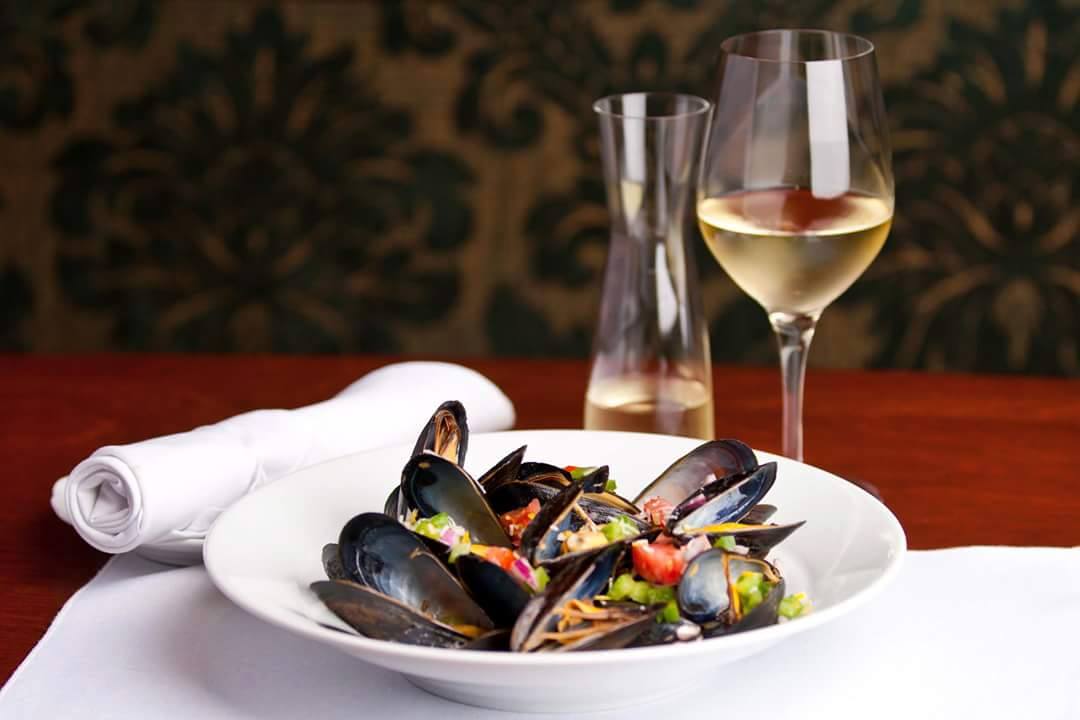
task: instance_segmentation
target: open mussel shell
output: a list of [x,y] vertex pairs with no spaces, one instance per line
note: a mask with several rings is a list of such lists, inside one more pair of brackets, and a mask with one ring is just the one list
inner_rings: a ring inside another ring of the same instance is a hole
[[473,541],[478,543],[503,547],[511,547],[511,542],[476,481],[458,465],[437,455],[426,453],[413,457],[404,467],[400,487],[405,508],[417,510],[421,517],[430,517],[440,513],[446,513],[458,523],[468,530]]
[[377,639],[430,647],[451,648],[465,647],[471,640],[468,636],[427,616],[413,608],[370,588],[352,582],[339,580],[313,582],[309,587],[336,616],[365,636]]
[[704,443],[677,460],[632,500],[635,505],[641,505],[646,498],[660,497],[675,506],[707,484],[731,475],[749,472],[758,466],[758,461],[752,449],[744,443],[731,439],[723,439]]
[[[583,489],[584,479],[579,479],[563,489],[544,503],[539,511],[523,532],[519,550],[534,566],[544,567],[552,574],[558,573],[578,559],[593,555],[603,549],[604,545],[565,553],[562,536],[567,532],[575,532],[587,525],[586,516],[594,525],[598,523],[582,505],[584,498]],[[636,524],[642,532],[649,532],[648,527],[643,528],[636,518],[623,516]],[[606,515],[613,518],[619,511],[615,511]]]
[[764,525],[777,512],[778,508],[773,505],[760,503],[750,509],[740,522],[753,525]]
[[572,483],[572,475],[563,468],[548,463],[538,462],[523,462],[519,467],[516,480],[545,485],[557,489]]
[[727,529],[717,532],[705,530],[711,539],[723,536],[733,537],[737,545],[747,549],[749,557],[764,559],[772,549],[788,538],[791,534],[804,525],[805,521],[785,524],[763,525],[748,525],[745,518],[740,522],[746,524],[746,527]]
[[561,541],[558,536],[562,533],[571,529],[574,513],[574,507],[583,494],[582,481],[578,480],[568,485],[542,506],[540,510],[523,531],[519,548],[519,552],[535,565],[556,558],[560,553]]
[[469,641],[464,647],[466,649],[484,651],[509,651],[509,644],[510,632],[509,628],[501,628],[484,634],[476,638]]
[[506,628],[512,626],[531,597],[530,593],[523,584],[500,566],[487,560],[471,554],[465,554],[455,560],[454,566],[462,583],[477,603],[487,614],[497,627]]
[[469,435],[466,412],[464,407],[459,401],[446,401],[438,407],[422,430],[415,444],[413,451],[414,456],[425,452],[433,453],[452,461],[459,465],[464,465]]
[[481,476],[477,481],[486,494],[506,483],[515,481],[526,450],[526,446],[521,446],[507,455]]
[[648,632],[656,624],[656,613],[643,607],[635,612],[628,612],[625,618],[619,621],[616,625],[601,632],[595,632],[585,636],[575,642],[550,646],[553,652],[565,652],[587,650],[603,650],[624,648],[632,644],[644,633]]
[[596,468],[581,479],[583,492],[599,494],[604,492],[608,480],[610,475],[610,468],[605,465]]
[[654,622],[635,638],[629,647],[641,647],[674,643],[679,642],[691,642],[702,638],[702,630],[700,626],[688,620],[683,619],[675,623],[663,622]]
[[384,504],[384,514],[396,518],[401,519],[407,511],[400,492],[400,484],[391,491]]
[[[553,487],[526,482],[513,482],[498,487],[487,495],[487,499],[494,512],[501,514],[524,507],[533,499],[538,499],[543,507],[560,492]],[[584,493],[578,501],[578,505],[595,524],[604,524],[616,518],[627,518],[643,532],[649,529],[648,523],[632,514],[626,513],[615,506],[602,501],[597,494]],[[578,518],[572,521],[572,529],[576,530],[583,521]]]
[[[352,518],[342,529],[338,543],[341,566],[348,579],[390,598],[441,624],[454,627],[472,627],[488,630],[493,627],[491,620],[469,595],[440,559],[433,554],[423,540],[396,521],[380,513],[365,513]],[[367,635],[363,628],[356,628]]]
[[[773,566],[763,560],[746,558],[737,554],[715,549],[700,554],[689,563],[677,588],[677,601],[682,617],[701,626],[706,637],[748,630],[775,624],[778,618],[779,604],[785,593],[785,582]],[[748,613],[741,613],[737,607],[735,584],[741,574],[748,571],[763,573],[774,585],[763,602]]]
[[[551,580],[544,591],[533,596],[519,615],[511,631],[510,646],[513,651],[526,652],[536,650],[546,642],[545,634],[557,628],[558,620],[558,611],[572,600],[590,600],[603,592],[625,553],[627,545],[623,542],[609,546],[593,556],[580,559]],[[624,638],[627,644],[635,638]]]
[[733,483],[726,478],[703,488],[675,508],[668,520],[668,527],[673,534],[683,536],[700,534],[709,526],[738,521],[768,493],[775,481],[777,467],[775,461],[761,466]]

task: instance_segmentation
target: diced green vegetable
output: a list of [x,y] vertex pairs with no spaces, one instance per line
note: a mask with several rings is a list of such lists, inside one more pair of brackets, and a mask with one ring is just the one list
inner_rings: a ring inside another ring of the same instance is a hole
[[627,517],[618,516],[611,521],[600,526],[600,530],[603,534],[609,543],[612,543],[637,536],[639,533],[638,527]]
[[454,544],[451,548],[449,556],[449,562],[453,563],[460,557],[471,552],[471,543],[467,533],[460,541]]
[[728,535],[718,537],[714,540],[713,545],[714,548],[719,548],[729,552],[735,551],[736,543],[734,536]]
[[536,591],[538,592],[543,590],[547,585],[550,579],[550,577],[547,571],[544,567],[537,567],[533,570],[537,585]]
[[665,604],[674,600],[675,596],[675,589],[671,587],[653,585],[643,580],[635,580],[631,573],[623,573],[614,580],[610,590],[607,594],[608,598],[614,601],[630,600],[643,605],[656,605]]
[[607,595],[614,601],[622,601],[629,597],[631,593],[635,588],[637,584],[630,573],[622,573],[613,582],[610,590]]
[[667,602],[657,617],[659,622],[672,623],[679,622],[681,618],[677,603],[673,598]]
[[657,586],[646,583],[649,588],[647,596],[647,600],[644,604],[652,605],[665,604],[675,599],[675,588],[666,586]]
[[609,478],[605,485],[605,492],[612,493],[616,493],[617,485],[615,479]]
[[742,615],[750,612],[764,601],[773,585],[765,580],[762,572],[744,571],[737,579],[735,583],[735,589],[739,596]]
[[792,619],[806,614],[810,611],[812,606],[804,593],[797,593],[782,599],[779,604],[779,614],[785,618]]
[[449,515],[445,513],[439,513],[429,518],[423,518],[418,521],[413,529],[416,533],[432,539],[439,539],[443,531],[451,526],[453,522]]

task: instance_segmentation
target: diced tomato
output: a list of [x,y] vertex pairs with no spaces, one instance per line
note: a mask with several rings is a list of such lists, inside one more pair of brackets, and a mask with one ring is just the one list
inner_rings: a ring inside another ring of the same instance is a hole
[[503,514],[498,518],[504,529],[516,548],[520,545],[521,537],[526,527],[541,509],[539,499],[533,498],[527,506]]
[[515,562],[516,556],[511,549],[493,546],[486,547],[484,555],[485,559],[500,566],[505,570],[509,571]]
[[650,544],[644,540],[639,540],[632,543],[632,559],[636,574],[653,584],[670,586],[678,583],[686,567],[686,562],[681,548],[673,544],[654,543]]
[[656,496],[645,501],[643,509],[648,520],[653,525],[660,526],[664,524],[667,520],[674,508],[673,504],[661,497]]

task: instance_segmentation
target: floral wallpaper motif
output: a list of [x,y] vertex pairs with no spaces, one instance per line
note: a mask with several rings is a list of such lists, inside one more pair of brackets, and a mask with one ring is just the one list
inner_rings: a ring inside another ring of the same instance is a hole
[[899,178],[897,232],[863,289],[881,288],[880,316],[890,326],[888,352],[901,365],[1019,371],[1034,367],[1045,371],[1076,373],[1080,366],[1080,211],[1075,188],[1080,160],[1080,9],[1049,1],[1000,12],[993,27],[984,28],[960,19],[949,20],[944,46],[934,66],[916,76],[910,84],[893,92],[890,110],[899,128],[895,167]]
[[184,44],[177,49],[175,69],[140,97],[117,104],[113,114],[115,133],[110,137],[74,137],[54,162],[60,176],[52,201],[54,223],[62,232],[57,269],[66,292],[80,304],[109,306],[117,316],[113,340],[122,347],[323,351],[363,346],[393,349],[399,327],[439,319],[456,294],[458,271],[447,253],[466,239],[471,214],[459,196],[471,173],[462,161],[429,150],[408,148],[411,118],[398,109],[381,105],[366,86],[350,77],[355,55],[348,46],[313,54],[307,34],[289,32],[278,10],[259,11],[249,26],[229,33],[220,54]]
[[[895,149],[897,216],[885,250],[868,273],[824,316],[810,361],[829,365],[1080,374],[1080,213],[1076,196],[1080,169],[1080,8],[1074,0],[994,0],[971,4],[860,0],[714,2],[703,0],[583,0],[571,3],[489,0],[222,0],[15,0],[0,7],[0,156],[9,159],[0,183],[0,347],[49,350],[143,349],[482,353],[587,355],[608,237],[592,100],[607,93],[641,89],[674,89],[708,95],[718,43],[731,34],[767,27],[820,26],[866,34],[877,43]],[[775,353],[765,316],[698,247],[716,360],[772,363]]]

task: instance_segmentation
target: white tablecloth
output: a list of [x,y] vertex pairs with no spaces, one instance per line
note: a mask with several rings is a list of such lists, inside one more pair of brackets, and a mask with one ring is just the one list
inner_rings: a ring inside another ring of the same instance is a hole
[[[895,585],[878,599],[847,617],[796,637],[740,664],[719,668],[715,684],[660,706],[594,714],[589,718],[766,718],[773,719],[990,718],[1080,719],[1080,549],[963,548],[910,554]],[[63,608],[46,635],[0,693],[0,718],[141,720],[145,718],[260,719],[308,718],[322,720],[376,718],[441,720],[507,718],[509,714],[461,706],[426,695],[395,674],[358,661],[308,640],[292,636],[243,613],[217,592],[201,567],[173,569],[128,554],[114,559]]]

